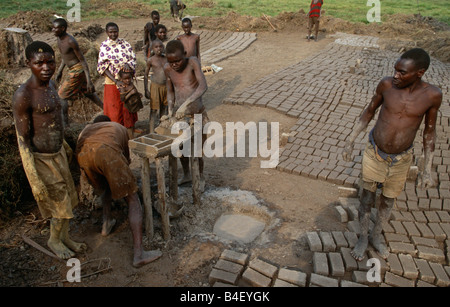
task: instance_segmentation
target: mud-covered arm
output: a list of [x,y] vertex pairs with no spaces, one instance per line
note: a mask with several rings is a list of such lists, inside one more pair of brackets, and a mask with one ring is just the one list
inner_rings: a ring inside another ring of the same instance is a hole
[[344,148],[343,157],[344,161],[350,162],[352,159],[352,154],[354,146],[355,141],[361,132],[365,131],[368,125],[375,115],[378,108],[382,105],[383,101],[383,97],[382,93],[388,81],[386,78],[381,80],[377,87],[376,91],[371,101],[364,111],[355,125],[351,133],[348,138]]
[[19,151],[24,169],[36,201],[41,201],[48,195],[48,191],[38,174],[36,169],[34,157],[31,145],[31,106],[29,97],[19,90],[13,97],[13,112],[17,138]]
[[435,92],[430,99],[432,103],[432,107],[426,112],[425,117],[425,124],[423,136],[424,160],[424,168],[421,174],[419,175],[418,186],[422,188],[429,188],[435,186],[435,183],[431,175],[431,169],[434,155],[436,136],[436,124],[439,108],[442,102],[442,93],[440,90]]

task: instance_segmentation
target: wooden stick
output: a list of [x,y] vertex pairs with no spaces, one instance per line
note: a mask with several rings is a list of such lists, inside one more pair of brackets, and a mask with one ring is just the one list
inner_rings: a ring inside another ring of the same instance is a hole
[[161,207],[160,211],[162,222],[162,226],[163,236],[166,241],[170,239],[170,226],[168,210],[167,203],[166,195],[165,178],[164,167],[162,163],[161,158],[157,158],[155,159],[157,178],[158,187],[158,191]]
[[150,178],[150,166],[148,158],[142,158],[142,168],[141,173],[142,181],[143,203],[144,201],[145,226],[146,236],[150,239],[152,239],[154,234],[153,218],[152,207],[151,193]]
[[171,197],[174,202],[177,202],[178,200],[178,161],[176,157],[175,157],[171,154],[169,154],[169,192]]
[[56,255],[44,248],[40,245],[31,239],[24,235],[22,235],[24,242],[30,245],[40,251],[49,256],[58,260],[62,262],[66,262],[66,261],[56,256]]
[[264,14],[262,14],[263,16],[267,21],[274,31],[277,32],[277,29],[273,26],[268,17],[269,16],[267,16]]

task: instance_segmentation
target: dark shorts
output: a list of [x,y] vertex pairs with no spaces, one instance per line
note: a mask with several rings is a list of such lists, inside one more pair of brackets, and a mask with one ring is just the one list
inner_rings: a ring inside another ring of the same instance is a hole
[[130,168],[127,160],[123,154],[118,152],[105,144],[93,143],[86,143],[81,150],[77,157],[80,167],[84,172],[89,182],[94,188],[95,194],[102,195],[109,185],[113,200],[121,199],[138,191],[136,180]]

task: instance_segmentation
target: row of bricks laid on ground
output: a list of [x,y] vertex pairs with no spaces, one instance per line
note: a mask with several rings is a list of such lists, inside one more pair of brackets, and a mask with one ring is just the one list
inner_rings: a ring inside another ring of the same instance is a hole
[[307,274],[298,270],[293,269],[281,268],[268,262],[258,258],[249,261],[249,255],[240,253],[230,250],[225,250],[221,255],[211,272],[209,278],[209,283],[215,287],[231,287],[235,286],[266,287],[312,287],[316,286],[325,287],[360,287],[366,285],[346,280],[341,280],[330,278],[317,274]]

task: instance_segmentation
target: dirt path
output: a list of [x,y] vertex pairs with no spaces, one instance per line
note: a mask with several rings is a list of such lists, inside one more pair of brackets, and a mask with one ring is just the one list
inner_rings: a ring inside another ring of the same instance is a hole
[[[126,216],[127,212],[125,204],[116,204],[113,211],[118,223],[113,233],[107,238],[100,237],[101,210],[84,207],[77,210],[77,217],[73,222],[71,231],[76,240],[87,242],[89,249],[86,254],[79,257],[82,262],[107,257],[111,260],[112,270],[86,278],[82,281],[81,286],[202,286],[208,284],[208,276],[214,263],[225,248],[246,252],[253,256],[261,256],[282,266],[298,268],[308,272],[312,255],[300,237],[307,231],[320,229],[325,230],[337,230],[336,221],[331,204],[337,200],[337,187],[329,183],[283,173],[273,169],[261,169],[259,158],[212,158],[205,161],[205,173],[207,180],[207,191],[222,190],[228,188],[232,191],[250,191],[272,214],[271,218],[277,222],[265,233],[263,238],[250,244],[244,245],[217,240],[212,236],[208,237],[219,212],[213,207],[221,204],[205,201],[200,208],[187,208],[181,217],[172,221],[172,241],[163,242],[156,215],[155,220],[155,239],[151,242],[146,242],[146,248],[159,248],[163,253],[162,258],[138,270],[131,266],[132,240]],[[250,47],[237,55],[215,64],[223,68],[220,72],[207,77],[209,90],[205,95],[207,110],[211,120],[224,124],[231,121],[254,122],[280,122],[280,134],[287,131],[297,120],[268,109],[236,105],[221,104],[224,98],[243,89],[259,79],[281,69],[294,64],[324,48],[333,39],[323,38],[316,42],[306,43],[303,32],[268,32],[258,33],[258,38]],[[11,277],[27,275],[16,282],[20,285],[43,284],[65,278],[67,270],[65,265],[53,260],[17,240],[18,248],[8,248],[1,256],[5,266],[10,265],[9,273]],[[12,231],[19,233],[28,232],[36,241],[44,246],[48,233],[46,223],[27,223],[22,216],[2,232],[2,241],[10,240]],[[39,268],[34,271],[24,271],[20,269],[29,260]],[[148,106],[140,112],[141,124],[146,125]],[[135,159],[131,165],[138,176],[139,162]],[[129,22],[124,22],[121,28],[134,25]],[[9,279],[4,285],[15,283]]]

